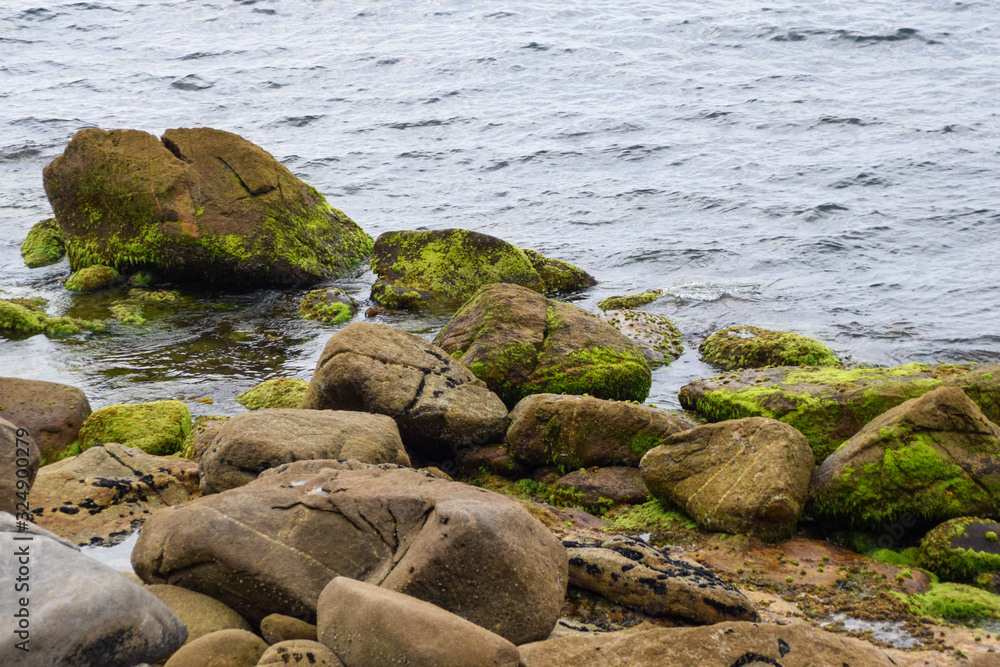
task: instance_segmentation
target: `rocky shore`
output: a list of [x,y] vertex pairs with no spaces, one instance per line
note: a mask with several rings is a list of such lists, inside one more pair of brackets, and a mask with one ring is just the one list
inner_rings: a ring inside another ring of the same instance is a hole
[[[0,300],[0,336],[101,337],[108,326],[135,325],[172,304],[174,285],[231,290],[256,285],[315,288],[301,301],[299,316],[326,324],[331,333],[309,381],[274,377],[238,397],[246,412],[194,418],[183,400],[93,406],[79,388],[31,379],[0,378],[0,524],[7,638],[0,648],[0,664],[194,667],[308,664],[338,666],[832,665],[1000,665],[1000,362],[846,368],[828,346],[801,335],[737,322],[702,341],[698,351],[721,374],[680,387],[681,412],[645,404],[654,369],[681,354],[682,334],[668,319],[640,310],[660,297],[658,290],[605,300],[595,314],[560,299],[597,283],[581,268],[484,234],[462,230],[389,232],[375,240],[262,149],[231,133],[205,128],[166,131],[162,138],[132,130],[82,130],[43,174],[55,218],[36,224],[21,250],[32,268],[69,259],[68,291],[116,295],[103,322],[55,314],[30,298]],[[450,318],[432,341],[367,318],[389,310],[433,312]],[[117,572],[82,553],[79,547],[116,544],[138,531],[130,573]],[[332,284],[365,260],[377,275],[368,304],[359,303]]]

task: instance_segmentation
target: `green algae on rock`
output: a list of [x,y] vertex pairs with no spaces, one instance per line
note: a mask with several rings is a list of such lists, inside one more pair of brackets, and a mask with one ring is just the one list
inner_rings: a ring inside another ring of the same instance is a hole
[[209,128],[168,130],[161,140],[142,131],[85,129],[75,135],[64,152],[43,170],[45,188],[60,226],[72,269],[77,270],[101,263],[127,274],[151,270],[164,279],[203,284],[274,285],[308,284],[345,274],[369,255],[373,240],[342,212],[332,208],[316,190],[302,182],[269,154],[237,135]]
[[47,219],[35,224],[30,230],[20,248],[21,254],[28,268],[36,268],[50,265],[59,261],[65,253],[60,227],[55,219]]
[[732,326],[717,331],[706,339],[699,348],[704,361],[728,369],[760,368],[774,366],[841,366],[840,361],[828,347],[817,341],[791,332],[772,331],[750,326]]
[[66,289],[76,292],[91,292],[105,289],[119,282],[121,278],[117,270],[111,267],[100,265],[92,265],[78,270],[68,278],[65,284]]
[[916,615],[930,615],[952,620],[968,620],[1000,619],[1000,596],[969,585],[957,583],[939,583],[932,585],[926,593],[913,595],[910,599],[910,610]]
[[943,580],[973,583],[982,574],[1000,570],[1000,545],[997,541],[997,533],[1000,529],[1000,523],[992,520],[974,517],[961,517],[944,522],[927,533],[921,541],[917,557],[917,565],[936,574]]
[[526,396],[542,393],[588,394],[602,399],[643,401],[648,394],[651,384],[651,370],[639,348],[611,326],[576,306],[551,300],[528,288],[510,284],[493,284],[481,288],[440,331],[434,342],[466,366],[510,407]]
[[908,514],[934,522],[969,515],[997,516],[1000,511],[1000,428],[990,422],[964,392],[954,387],[941,387],[889,410],[868,424],[827,458],[816,471],[812,480],[813,512],[819,517],[853,526],[875,527]]
[[463,229],[448,229],[432,231],[402,231],[386,232],[377,238],[371,260],[371,268],[379,276],[371,291],[372,299],[386,307],[396,309],[417,309],[422,307],[455,308],[468,299],[481,287],[495,283],[508,283],[524,286],[537,292],[568,291],[593,285],[596,281],[583,271],[567,263],[549,259],[535,252],[530,253],[495,237]]
[[0,337],[11,338],[25,338],[44,333],[49,338],[63,338],[79,334],[84,331],[99,332],[105,330],[105,323],[66,317],[49,317],[38,303],[27,299],[14,299],[6,300],[0,299]]
[[940,386],[959,386],[992,421],[1000,421],[1000,364],[989,364],[910,364],[896,367],[847,369],[831,367],[814,368],[782,367],[738,371],[689,383],[680,390],[679,397],[682,406],[712,421],[721,421],[753,416],[768,417],[789,423],[805,435],[819,463],[842,443],[860,430],[862,426],[889,409]]
[[236,397],[236,401],[250,410],[273,408],[299,408],[305,396],[309,383],[303,380],[295,378],[276,378],[262,382]]
[[659,298],[663,294],[663,290],[653,290],[642,293],[633,295],[608,297],[598,303],[598,307],[603,311],[622,310],[627,310],[634,309],[652,302]]
[[336,325],[349,321],[358,312],[358,304],[352,297],[342,290],[335,288],[326,288],[309,292],[300,302],[298,312],[300,317]]
[[79,439],[81,452],[96,444],[115,443],[137,448],[154,455],[167,455],[179,451],[191,430],[191,414],[185,404],[173,399],[148,403],[112,405],[93,412],[87,419],[80,430]]
[[645,357],[651,368],[669,364],[681,355],[683,348],[681,333],[673,323],[665,317],[641,311],[624,309],[626,310],[607,310],[598,315],[599,319],[615,327],[627,338],[637,344]]

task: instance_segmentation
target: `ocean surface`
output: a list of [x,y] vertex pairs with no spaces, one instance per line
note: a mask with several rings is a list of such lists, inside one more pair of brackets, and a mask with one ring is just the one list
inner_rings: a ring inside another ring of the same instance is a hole
[[[733,323],[789,329],[823,340],[850,363],[1000,361],[1000,14],[996,1],[905,0],[807,2],[727,0],[615,3],[599,0],[472,2],[249,0],[117,0],[63,4],[5,0],[0,7],[0,289],[4,295],[49,298],[48,313],[99,316],[113,297],[74,296],[62,288],[69,264],[28,270],[18,248],[32,224],[51,215],[40,172],[82,127],[134,128],[160,134],[167,128],[209,126],[239,133],[274,155],[370,232],[458,227],[481,231],[577,264],[602,282],[570,300],[590,310],[606,296],[662,288],[667,295],[647,309],[672,318],[685,335],[686,355],[655,373],[650,402],[674,406],[680,385],[716,371],[698,361],[697,346],[708,333]],[[308,379],[332,327],[294,318],[301,291],[193,294],[150,323],[67,340],[0,340],[0,375],[64,382],[84,388],[93,406],[167,398],[185,399],[195,414],[233,414],[236,394],[265,379],[289,375]],[[374,318],[430,337],[444,324],[442,319],[398,314]],[[335,283],[365,300],[374,275],[366,271]]]

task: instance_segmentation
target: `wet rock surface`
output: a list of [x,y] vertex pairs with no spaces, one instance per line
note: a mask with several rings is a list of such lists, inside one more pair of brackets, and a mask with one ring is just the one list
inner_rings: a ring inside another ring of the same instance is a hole
[[12,423],[17,427],[27,429],[30,437],[38,448],[43,459],[50,462],[76,440],[82,423],[91,413],[91,407],[84,393],[79,389],[65,384],[16,378],[0,378],[0,417]]

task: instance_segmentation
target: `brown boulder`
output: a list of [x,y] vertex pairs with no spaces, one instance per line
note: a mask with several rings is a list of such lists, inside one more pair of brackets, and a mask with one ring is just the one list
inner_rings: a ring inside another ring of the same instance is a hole
[[602,468],[577,470],[561,477],[555,484],[555,490],[566,490],[578,495],[583,504],[593,507],[602,502],[610,501],[615,504],[639,504],[648,500],[648,492],[643,481],[640,469],[636,467],[611,466]]
[[277,643],[271,646],[261,657],[257,667],[284,667],[291,665],[306,667],[343,667],[343,662],[327,647],[314,640],[297,639]]
[[163,667],[255,667],[268,648],[266,643],[250,631],[239,629],[227,629],[209,633],[187,644],[171,656]]
[[188,631],[187,644],[209,633],[221,630],[236,629],[251,631],[251,627],[237,612],[215,599],[181,587],[166,585],[152,585],[145,588],[171,610],[176,617],[185,625]]
[[316,626],[296,618],[280,614],[271,614],[262,619],[260,626],[261,634],[267,643],[273,646],[278,643],[296,640],[317,640],[317,630]]
[[51,382],[13,378],[0,378],[0,417],[12,423],[17,427],[27,429],[31,440],[37,445],[43,460],[50,462],[76,440],[83,422],[91,413],[89,402],[81,390],[75,387]]

